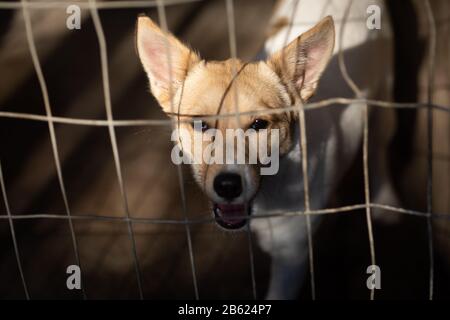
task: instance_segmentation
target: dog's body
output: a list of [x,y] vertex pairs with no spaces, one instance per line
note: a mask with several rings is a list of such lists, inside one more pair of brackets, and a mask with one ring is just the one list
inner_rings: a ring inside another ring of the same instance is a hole
[[[306,121],[310,202],[311,209],[325,209],[330,196],[354,159],[361,145],[363,125],[363,104],[353,104],[348,106],[327,107],[306,112]],[[342,48],[349,74],[368,99],[389,99],[391,83],[391,62],[390,29],[385,15],[381,30],[369,30],[366,26],[366,9],[374,3],[383,8],[381,1],[359,0],[352,4],[343,39]],[[301,217],[254,219],[250,227],[258,234],[259,242],[272,258],[272,274],[267,298],[294,298],[297,293],[297,285],[307,268],[308,248],[306,228],[306,219]],[[344,79],[338,65],[339,34],[348,1],[310,0],[299,1],[297,6],[295,0],[280,1],[273,23],[279,25],[278,21],[285,21],[286,25],[268,40],[265,46],[266,52],[270,54],[282,48],[299,34],[304,32],[325,15],[330,14],[334,16],[337,33],[336,44],[333,57],[321,78],[315,97],[309,101],[338,97],[354,98],[355,96]],[[297,123],[295,146],[280,162],[280,170],[277,175],[266,177],[254,202],[254,214],[304,210],[304,204],[299,137],[299,129]],[[381,167],[375,173],[386,176],[387,172],[379,172],[386,169],[384,154],[380,154],[370,164]],[[391,192],[384,190],[390,188],[389,183],[382,188],[381,181],[375,187],[375,192]],[[311,216],[312,228],[316,227],[321,219],[316,216]],[[381,143],[386,145],[390,133],[385,131],[385,137],[381,137]],[[288,21],[291,16],[295,21]]]
[[[140,18],[138,23],[137,42],[140,58],[149,77],[152,92],[168,115],[180,114],[193,116],[235,112],[237,101],[240,112],[285,107],[309,100],[316,90],[320,78],[320,84],[314,99],[319,100],[335,97],[355,98],[341,74],[336,53],[340,43],[334,46],[335,36],[333,20],[328,17],[311,29],[312,25],[328,14],[335,18],[338,36],[347,3],[340,0],[306,0],[298,1],[284,0],[278,4],[273,23],[281,28],[270,37],[265,47],[268,60],[247,64],[234,60],[207,63],[169,34],[162,31],[146,17]],[[259,177],[255,165],[203,164],[193,165],[194,176],[213,203],[213,211],[219,224],[226,229],[236,229],[244,226],[247,220],[238,218],[250,209],[252,214],[259,215],[276,212],[304,211],[304,197],[299,135],[298,116],[292,112],[276,116],[240,116],[239,122],[233,117],[214,122],[203,122],[206,136],[208,126],[220,130],[246,127],[280,129],[280,154],[279,171],[276,175]],[[308,161],[308,177],[311,209],[323,209],[344,173],[353,161],[361,145],[363,126],[363,104],[353,104],[346,106],[331,106],[305,112],[306,122]],[[369,30],[366,25],[368,6],[378,4],[383,9],[381,1],[359,0],[353,3],[345,30],[342,46],[350,75],[367,98],[387,99],[391,83],[391,61],[390,30],[385,16],[380,30]],[[271,278],[267,298],[280,299],[296,298],[307,263],[308,252],[305,216],[251,219],[251,229],[257,234],[260,245],[272,258]],[[179,142],[190,157],[194,158],[195,154],[186,143],[195,132],[187,123],[183,123],[184,133]],[[384,155],[380,153],[373,162],[381,171],[377,175],[382,180],[386,180]],[[388,194],[389,184],[378,182],[372,194]],[[319,217],[311,217],[313,229],[319,224]]]

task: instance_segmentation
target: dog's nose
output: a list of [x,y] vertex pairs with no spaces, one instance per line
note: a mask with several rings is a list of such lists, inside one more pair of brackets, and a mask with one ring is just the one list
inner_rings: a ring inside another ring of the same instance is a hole
[[221,173],[215,177],[214,182],[214,190],[219,196],[228,200],[231,200],[241,195],[242,191],[242,187],[241,176],[237,174],[233,173]]

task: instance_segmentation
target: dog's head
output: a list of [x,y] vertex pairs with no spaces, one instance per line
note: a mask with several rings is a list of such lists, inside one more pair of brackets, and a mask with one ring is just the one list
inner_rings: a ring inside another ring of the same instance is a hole
[[[269,163],[256,151],[256,161],[250,162],[251,149],[260,151],[261,146],[265,146],[274,170],[267,170],[275,174],[277,167],[272,163],[279,160],[270,156],[283,156],[292,146],[292,124],[298,119],[295,112],[253,115],[251,111],[269,110],[293,105],[299,101],[307,101],[314,93],[317,87],[318,81],[332,54],[334,45],[334,24],[331,16],[325,19],[264,61],[249,63],[244,63],[237,59],[207,62],[201,59],[198,54],[183,44],[172,35],[163,31],[148,17],[139,17],[137,25],[137,42],[138,54],[149,79],[151,91],[164,111],[170,116],[184,120],[195,120],[195,118],[235,113],[238,109],[243,115],[189,122],[183,121],[177,126],[176,145],[180,147],[183,159],[190,160],[196,180],[213,204],[213,212],[219,225],[226,229],[238,229],[244,226],[247,220],[245,216],[251,212],[251,203],[259,187],[262,168],[267,169]],[[236,161],[240,153],[244,153],[245,163]],[[226,139],[230,131],[226,129],[234,129],[235,135],[230,134],[231,140]],[[265,133],[265,140],[260,134]]]

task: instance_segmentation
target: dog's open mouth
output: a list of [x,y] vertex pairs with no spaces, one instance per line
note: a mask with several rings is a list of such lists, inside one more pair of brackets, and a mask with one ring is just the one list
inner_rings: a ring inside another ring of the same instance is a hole
[[215,203],[213,206],[213,210],[216,221],[219,225],[225,229],[234,230],[240,229],[246,225],[248,219],[247,218],[251,212],[251,208],[250,204],[219,204]]

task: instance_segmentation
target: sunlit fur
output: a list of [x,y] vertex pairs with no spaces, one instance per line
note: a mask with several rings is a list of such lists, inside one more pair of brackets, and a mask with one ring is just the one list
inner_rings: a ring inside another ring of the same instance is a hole
[[[238,109],[243,112],[295,106],[301,102],[339,97],[355,98],[343,76],[338,63],[337,48],[341,47],[345,54],[348,72],[367,99],[389,99],[392,80],[392,40],[388,18],[383,15],[382,30],[369,30],[366,25],[367,7],[376,3],[386,13],[382,0],[353,0],[343,38],[335,37],[343,28],[342,17],[346,14],[347,2],[340,0],[279,0],[271,23],[273,27],[264,47],[265,61],[249,63],[233,60],[206,63],[200,56],[169,34],[162,31],[147,17],[138,18],[137,45],[140,58],[149,79],[151,91],[165,112],[176,119],[178,112],[184,120],[196,115],[222,115],[232,113]],[[347,105],[334,105],[305,112],[307,155],[300,147],[300,130],[298,113],[282,112],[276,115],[258,115],[270,122],[270,128],[280,128],[280,166],[277,175],[260,177],[256,165],[227,166],[198,164],[193,166],[194,174],[200,186],[213,202],[220,201],[212,187],[213,177],[223,170],[239,172],[244,179],[244,193],[235,202],[251,203],[253,216],[270,215],[261,219],[251,219],[250,228],[255,233],[259,245],[271,258],[271,272],[266,299],[293,299],[298,297],[298,292],[309,266],[308,259],[310,253],[314,254],[314,246],[310,246],[307,221],[311,224],[310,232],[314,232],[321,221],[320,215],[310,215],[308,221],[303,213],[306,207],[305,178],[309,189],[309,206],[311,210],[325,209],[338,188],[341,180],[356,158],[362,141],[364,124],[364,103],[353,102]],[[369,154],[372,176],[370,193],[375,202],[393,204],[396,200],[390,184],[386,154],[381,147],[375,153]],[[221,131],[227,128],[247,128],[254,118],[242,115],[238,120],[233,116],[217,120],[217,127]],[[388,121],[383,121],[383,130],[377,134],[370,132],[374,145],[387,146],[392,130]],[[194,135],[190,124],[181,124],[189,136]],[[336,24],[331,17],[321,18],[329,14],[336,18]],[[307,175],[301,170],[306,163]],[[216,126],[213,120],[208,126]],[[167,57],[170,52],[170,65]]]
[[[265,61],[245,63],[237,59],[231,59],[224,61],[206,61],[201,59],[197,53],[182,44],[171,35],[163,32],[148,17],[140,17],[138,23],[137,39],[138,51],[145,69],[149,76],[151,89],[164,111],[175,117],[178,112],[186,120],[186,115],[197,116],[219,115],[281,108],[293,105],[300,99],[306,101],[313,93],[317,86],[317,82],[329,59],[333,50],[334,34],[333,21],[329,17]],[[292,123],[298,119],[298,114],[293,112],[262,115],[241,115],[206,121],[208,126],[222,131],[224,137],[226,129],[247,129],[256,118],[268,121],[268,133],[272,129],[279,129],[279,148],[281,157],[292,147]],[[245,192],[234,201],[239,202],[251,201],[258,189],[260,179],[258,165],[227,165],[202,163],[192,165],[194,177],[206,194],[214,201],[220,201],[212,187],[214,177],[223,170],[240,172],[245,181]],[[181,142],[193,140],[193,127],[187,123],[182,123],[180,132],[189,132],[191,137],[180,138]],[[183,150],[193,157],[192,145],[182,145]],[[316,68],[310,74],[307,68],[307,61]],[[167,53],[170,53],[171,75],[169,80],[169,69]],[[209,142],[203,142],[205,148]],[[269,145],[270,136],[267,140]]]

